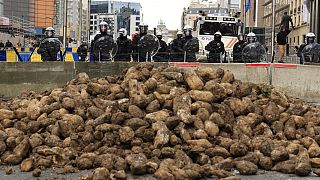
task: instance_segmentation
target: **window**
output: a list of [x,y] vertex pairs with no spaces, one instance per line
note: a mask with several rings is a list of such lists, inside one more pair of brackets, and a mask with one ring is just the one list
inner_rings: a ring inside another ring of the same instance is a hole
[[297,40],[298,46],[300,42],[298,41],[300,40],[299,37],[298,35]]
[[204,23],[200,25],[200,35],[213,35],[218,31],[220,31],[221,32],[223,36],[237,36],[237,32],[238,28],[234,23],[214,22],[204,22]]
[[136,22],[136,26],[139,26],[140,24],[140,22]]
[[140,16],[137,16],[136,19],[138,22],[140,20]]
[[293,39],[293,43],[295,43],[295,36]]

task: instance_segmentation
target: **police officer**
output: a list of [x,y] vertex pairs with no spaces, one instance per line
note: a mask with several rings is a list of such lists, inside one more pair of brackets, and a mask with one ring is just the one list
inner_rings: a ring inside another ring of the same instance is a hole
[[58,39],[54,37],[55,33],[55,32],[54,28],[50,27],[47,27],[45,31],[45,38],[41,43],[37,52],[39,54],[40,54],[43,61],[57,61],[57,55],[60,51],[61,43]]
[[87,44],[86,42],[82,42],[80,46],[78,47],[77,52],[80,58],[79,57],[79,61],[85,61],[88,53],[88,49]]
[[224,45],[225,44],[221,41],[222,35],[218,30],[214,35],[214,40],[211,41],[205,48],[205,50],[209,51],[208,62],[213,63],[220,63],[221,61],[221,54],[222,56],[225,52]]
[[174,61],[179,61],[183,60],[184,52],[183,48],[184,44],[183,39],[183,34],[181,30],[180,29],[177,33],[177,35],[176,39],[173,40],[170,45],[170,49],[172,54],[171,57],[173,60]]
[[115,60],[120,61],[130,61],[131,57],[132,49],[132,44],[131,40],[127,38],[127,30],[125,28],[121,28],[119,31],[119,37],[117,39],[118,51],[116,57],[115,55]]
[[266,51],[265,47],[261,43],[257,41],[257,37],[256,37],[255,33],[251,32],[247,35],[247,41],[244,45],[244,47],[242,53],[242,58],[245,63],[254,62],[262,62],[266,61]]
[[192,33],[192,27],[187,25],[187,26],[184,27],[183,31],[184,35],[183,40],[184,48],[183,48],[186,53],[186,61],[191,61],[191,62],[196,60],[196,52],[200,51],[199,50],[199,42],[197,38],[193,38]]
[[302,44],[299,49],[298,51],[298,55],[300,52],[300,63],[303,64],[305,62],[312,62],[314,61],[314,57],[311,56],[313,55],[311,51],[315,46],[317,43],[315,42],[316,36],[314,33],[311,32],[306,35],[306,44]]
[[238,38],[238,42],[234,45],[233,50],[233,62],[237,62],[239,63],[243,62],[242,59],[242,52],[246,42],[243,36],[244,35],[239,35]]
[[162,39],[163,37],[162,33],[161,32],[157,32],[156,37],[158,38],[160,45],[160,49],[159,49],[157,54],[154,56],[154,60],[164,60],[168,59],[168,46],[166,42]]
[[[100,41],[104,41],[107,39],[112,39],[113,37],[110,33],[110,28],[108,24],[104,21],[102,21],[99,25],[99,27],[100,33],[96,35],[91,43],[91,51],[93,56],[93,60],[95,61],[100,60],[106,60],[110,58],[108,52],[105,52],[106,49],[104,48],[100,48],[95,46],[98,42],[102,47],[103,43],[109,43],[107,42],[102,42]],[[103,45],[105,46],[109,45],[107,44]],[[108,47],[111,48],[113,47]],[[103,39],[104,38],[106,39]]]
[[[136,62],[138,59],[142,60],[146,58],[147,57],[143,54],[139,52],[138,43],[141,38],[145,35],[147,34],[148,29],[148,25],[143,23],[139,25],[139,34],[136,34],[133,39],[132,43],[133,57],[133,58]],[[139,53],[139,58],[138,56]]]

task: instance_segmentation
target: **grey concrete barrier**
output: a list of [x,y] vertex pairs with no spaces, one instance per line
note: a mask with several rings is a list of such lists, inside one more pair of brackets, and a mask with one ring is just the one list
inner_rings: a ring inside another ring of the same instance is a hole
[[[138,63],[120,62],[113,63],[109,62],[79,62],[75,63],[71,62],[53,62],[31,63],[17,62],[19,63],[8,63],[4,62],[0,64],[0,95],[7,97],[14,97],[25,91],[38,91],[51,90],[54,88],[62,86],[67,82],[74,78],[77,73],[83,72],[87,73],[90,77],[103,77],[109,75],[113,75],[120,74],[125,69],[137,64]],[[297,68],[281,68],[271,67],[272,79],[272,84],[290,95],[310,101],[316,102],[320,102],[320,66],[298,65]],[[220,68],[232,71],[237,79],[248,82],[269,84],[270,70],[266,67],[248,67],[243,64],[201,64],[201,66],[208,66],[215,69]],[[168,63],[155,63],[156,66],[164,65],[168,67]]]

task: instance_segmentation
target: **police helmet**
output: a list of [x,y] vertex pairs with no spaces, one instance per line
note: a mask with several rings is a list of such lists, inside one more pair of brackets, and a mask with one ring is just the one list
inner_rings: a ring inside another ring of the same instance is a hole
[[214,35],[214,40],[219,41],[221,41],[222,35],[220,31],[217,31]]
[[54,36],[55,32],[55,29],[52,27],[47,27],[45,30],[45,34],[47,37],[51,37]]
[[192,27],[188,25],[184,27],[183,30],[185,36],[191,36],[192,34]]
[[147,34],[148,29],[148,25],[143,23],[142,22],[139,26],[140,34]]
[[306,35],[307,44],[311,44],[315,42],[316,36],[314,33],[311,32]]
[[122,35],[123,36],[127,36],[127,30],[124,28],[123,28],[119,29],[119,31],[120,37]]
[[249,43],[251,43],[256,42],[257,38],[256,39],[256,34],[252,32],[251,32],[247,35],[247,39]]
[[99,24],[100,32],[103,33],[107,33],[108,31],[108,23],[104,21],[103,21]]
[[162,33],[163,32],[158,32],[157,31],[156,36],[159,40],[161,40],[163,36]]

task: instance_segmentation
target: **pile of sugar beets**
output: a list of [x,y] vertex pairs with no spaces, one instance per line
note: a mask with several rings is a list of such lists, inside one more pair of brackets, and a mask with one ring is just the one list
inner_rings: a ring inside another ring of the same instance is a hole
[[255,175],[259,170],[275,171],[302,176],[307,176],[313,173],[320,176],[320,109],[295,98],[290,97],[267,85],[259,85],[236,80],[230,71],[201,67],[197,69],[182,69],[174,67],[155,67],[151,64],[143,63],[125,70],[121,75],[90,79],[87,74],[81,73],[63,87],[55,89],[51,92],[36,93],[30,92],[0,104],[0,162],[8,174],[12,172],[11,166],[18,165],[23,172],[32,171],[34,176],[39,176],[42,170],[50,168],[62,168],[66,174],[88,169],[95,169],[88,179],[100,180],[111,179],[127,179],[127,172],[136,175],[152,174],[159,179],[195,179],[213,177],[232,179],[240,179],[234,176],[237,171],[243,175]]

